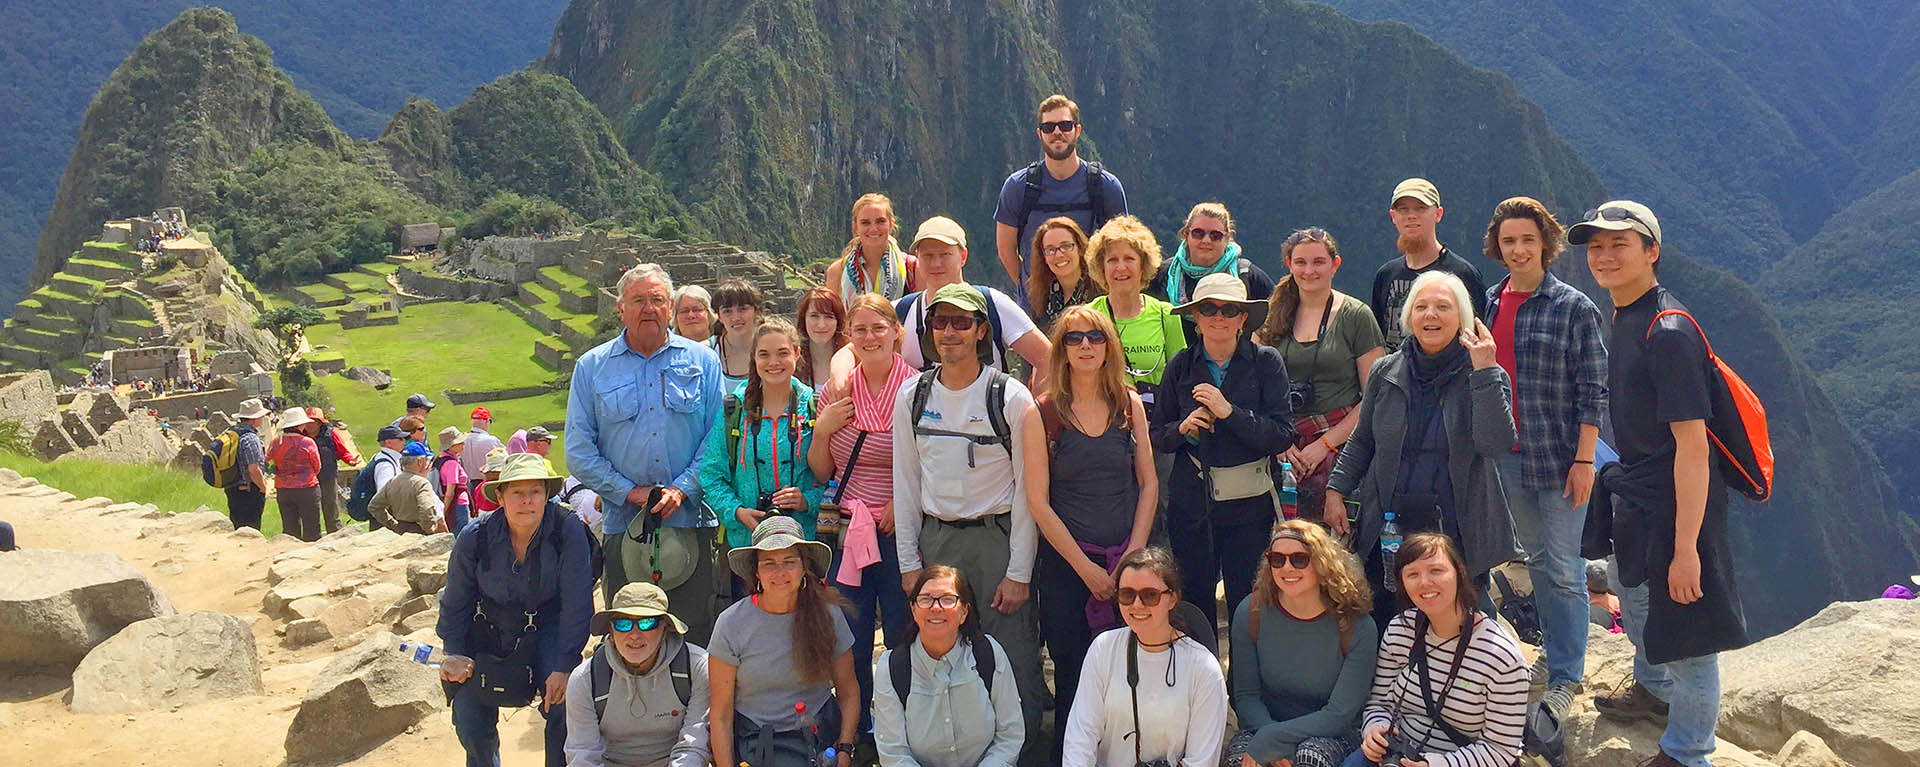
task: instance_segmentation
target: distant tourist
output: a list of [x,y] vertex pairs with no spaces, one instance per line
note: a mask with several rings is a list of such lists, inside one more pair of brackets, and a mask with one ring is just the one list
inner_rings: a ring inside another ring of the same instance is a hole
[[554,435],[544,426],[537,425],[527,430],[525,434],[525,452],[536,454],[542,458],[548,471],[552,472],[553,468],[550,456]]
[[495,448],[504,448],[503,442],[489,433],[492,421],[492,415],[489,409],[483,406],[477,406],[470,411],[470,429],[466,443],[462,453],[461,464],[472,482],[477,486],[487,457]]
[[[376,493],[402,473],[401,465],[401,452],[409,440],[407,432],[400,426],[389,425],[381,427],[377,435],[377,441],[380,447],[379,451],[370,458],[362,471],[372,472],[374,489]],[[379,517],[369,516],[369,530],[379,529],[381,523]]]
[[228,500],[230,518],[234,526],[260,529],[266,498],[265,490],[267,485],[264,470],[266,455],[258,430],[272,413],[257,398],[248,398],[240,403],[234,416],[238,421],[232,428],[238,433],[236,469],[238,478],[236,484],[223,488]]
[[[1200,280],[1212,274],[1230,274],[1241,282],[1249,299],[1265,302],[1269,298],[1275,286],[1274,280],[1252,260],[1252,256],[1243,252],[1231,214],[1220,202],[1202,202],[1192,207],[1179,233],[1179,243],[1173,256],[1166,261],[1147,287],[1146,292],[1176,305],[1190,302]],[[1196,320],[1188,316],[1182,324],[1188,347],[1200,343]],[[1259,325],[1251,322],[1247,327],[1248,333]]]
[[400,418],[396,418],[391,424],[399,425],[403,419],[409,416],[418,416],[424,424],[435,404],[430,401],[424,393],[415,393],[410,395],[406,402],[406,411]]
[[282,413],[278,425],[282,432],[268,450],[268,457],[274,466],[276,498],[285,533],[304,541],[316,541],[320,536],[320,456],[314,440],[309,435],[318,428],[301,408],[292,408]]
[[674,312],[673,328],[676,333],[692,341],[711,344],[714,333],[715,316],[713,311],[711,295],[704,287],[697,285],[684,285],[673,292]]
[[851,220],[852,237],[838,258],[829,263],[826,270],[825,289],[849,311],[856,297],[865,293],[877,293],[891,301],[897,300],[916,289],[915,262],[912,256],[901,252],[894,235],[898,227],[891,200],[885,194],[869,193],[857,198],[852,207]]
[[427,534],[444,531],[446,527],[439,499],[435,494],[430,480],[426,477],[433,457],[432,451],[422,442],[410,441],[402,448],[400,465],[402,472],[378,490],[369,502],[368,512],[381,526],[399,533]]
[[324,416],[320,408],[308,407],[305,414],[316,424],[313,436],[320,459],[319,481],[322,524],[326,533],[331,533],[341,528],[341,497],[338,480],[339,463],[344,462],[350,466],[358,465],[360,459]]
[[450,699],[454,728],[470,765],[497,765],[500,742],[497,724],[501,709],[515,709],[537,700],[544,719],[545,765],[563,765],[567,732],[564,702],[570,672],[580,663],[593,613],[591,545],[587,529],[547,499],[558,492],[561,478],[546,474],[536,457],[510,457],[498,483],[488,488],[488,495],[504,507],[462,530],[450,552],[437,629],[446,652],[484,660],[490,658],[499,677],[532,679],[531,689],[498,690],[468,683],[471,673],[442,668],[441,679],[452,684]]
[[[662,572],[660,580],[678,614],[689,622],[688,640],[705,647],[715,616],[713,567],[718,520],[705,510],[697,478],[707,433],[722,413],[721,364],[713,349],[670,333],[672,281],[656,264],[640,264],[626,271],[615,286],[623,332],[579,356],[571,381],[565,431],[569,468],[600,497],[606,550],[604,588],[609,599],[630,581],[648,577],[655,569],[655,552],[670,545],[694,552],[685,571]],[[650,534],[643,513],[655,516],[659,527]]]
[[765,311],[765,301],[759,289],[751,283],[734,277],[720,283],[714,293],[714,303],[720,323],[715,348],[719,356],[724,377],[722,384],[723,391],[731,392],[748,378],[752,367],[753,343],[754,331]]
[[1454,275],[1464,283],[1475,304],[1472,309],[1477,316],[1484,309],[1485,283],[1477,268],[1442,245],[1437,238],[1437,227],[1444,213],[1437,188],[1424,178],[1409,178],[1397,185],[1392,194],[1389,213],[1397,233],[1396,248],[1403,258],[1387,261],[1376,271],[1369,304],[1384,335],[1386,352],[1399,350],[1402,339],[1409,334],[1403,325],[1401,308],[1409,298],[1414,280],[1427,271],[1437,270]]
[[1611,566],[1626,633],[1636,648],[1632,686],[1594,700],[1600,714],[1618,720],[1664,720],[1665,730],[1651,767],[1708,767],[1721,700],[1717,654],[1747,645],[1748,637],[1727,523],[1728,498],[1722,476],[1715,470],[1706,419],[1713,415],[1712,387],[1718,386],[1705,337],[1683,306],[1658,280],[1662,235],[1658,220],[1645,205],[1623,200],[1603,203],[1568,231],[1569,243],[1587,245],[1587,262],[1597,283],[1609,293],[1615,308],[1608,357],[1609,410],[1620,461],[1606,466],[1593,491],[1596,515],[1611,516],[1614,554]]
[[456,427],[448,426],[439,431],[438,440],[442,452],[432,460],[429,475],[444,512],[447,530],[457,534],[471,517],[471,486],[465,473],[459,462],[459,455],[468,436]]
[[471,479],[475,483],[470,498],[473,505],[473,517],[477,518],[488,512],[497,510],[501,507],[489,499],[484,491],[487,483],[498,480],[500,472],[508,455],[504,447],[495,449],[487,455],[483,462],[481,477]]
[[1036,133],[1044,157],[1009,175],[1001,188],[994,217],[996,254],[1024,305],[1027,301],[1026,284],[1033,256],[1029,244],[1042,222],[1061,215],[1073,219],[1083,233],[1096,231],[1110,218],[1127,213],[1126,195],[1119,179],[1096,163],[1085,162],[1077,155],[1077,145],[1084,132],[1078,105],[1063,95],[1051,94],[1038,105]]

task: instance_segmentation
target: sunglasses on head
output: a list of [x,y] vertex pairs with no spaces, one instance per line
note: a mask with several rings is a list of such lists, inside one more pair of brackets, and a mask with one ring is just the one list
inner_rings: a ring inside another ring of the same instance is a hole
[[1039,123],[1039,128],[1042,133],[1069,132],[1073,131],[1077,125],[1077,121],[1072,119],[1056,121],[1043,121]]
[[1108,337],[1104,330],[1095,329],[1080,331],[1070,331],[1063,333],[1062,338],[1063,345],[1070,347],[1088,343],[1095,345],[1103,345],[1107,343]]
[[661,619],[658,615],[641,618],[617,618],[612,621],[611,625],[614,631],[622,633],[637,631],[650,631],[659,626]]
[[1196,241],[1205,239],[1215,242],[1220,242],[1226,238],[1226,232],[1218,230],[1194,228],[1189,230],[1188,236]]
[[928,322],[930,327],[935,330],[942,330],[950,328],[956,331],[965,332],[973,329],[977,321],[973,316],[961,315],[934,315],[929,318]]
[[1116,599],[1119,605],[1131,605],[1137,600],[1146,607],[1153,607],[1159,604],[1163,596],[1171,594],[1170,590],[1150,588],[1136,589],[1123,587],[1116,590]]
[[1309,553],[1304,552],[1286,553],[1274,551],[1268,551],[1265,557],[1270,568],[1281,568],[1289,565],[1293,568],[1303,570],[1308,569],[1311,563],[1311,557]]
[[1195,307],[1194,311],[1201,316],[1212,317],[1216,315],[1230,319],[1241,316],[1246,310],[1238,304],[1224,304],[1205,302]]
[[1634,212],[1621,206],[1612,206],[1605,208],[1594,209],[1587,212],[1585,218],[1587,220],[1630,221],[1649,228],[1646,222],[1638,218]]

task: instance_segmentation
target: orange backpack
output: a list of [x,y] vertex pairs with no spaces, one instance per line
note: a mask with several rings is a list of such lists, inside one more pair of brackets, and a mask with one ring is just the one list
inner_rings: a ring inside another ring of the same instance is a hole
[[1646,334],[1649,339],[1655,325],[1669,314],[1684,317],[1693,324],[1707,348],[1708,357],[1718,371],[1720,383],[1709,392],[1713,412],[1707,423],[1709,438],[1718,450],[1720,474],[1725,482],[1751,500],[1762,503],[1771,496],[1774,464],[1764,406],[1757,395],[1726,362],[1713,353],[1710,343],[1696,320],[1684,310],[1668,309],[1658,313],[1650,324]]

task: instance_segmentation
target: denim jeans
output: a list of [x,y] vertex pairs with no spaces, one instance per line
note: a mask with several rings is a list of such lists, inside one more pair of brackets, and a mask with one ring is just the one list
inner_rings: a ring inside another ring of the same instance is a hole
[[457,535],[464,526],[468,523],[470,514],[470,507],[465,503],[455,505],[446,512],[448,523],[448,532]]
[[1589,612],[1585,589],[1585,561],[1579,553],[1587,506],[1574,507],[1559,487],[1543,490],[1526,489],[1519,480],[1522,470],[1520,453],[1509,452],[1498,458],[1498,468],[1517,536],[1526,553],[1536,607],[1545,636],[1544,648],[1549,670],[1549,685],[1579,682],[1583,679]]
[[1654,665],[1647,662],[1644,647],[1644,632],[1650,597],[1647,584],[1626,588],[1619,582],[1617,562],[1609,559],[1609,585],[1620,598],[1621,618],[1627,636],[1635,647],[1633,668],[1637,681],[1654,695],[1669,704],[1668,723],[1660,742],[1661,749],[1670,757],[1689,767],[1710,767],[1709,756],[1715,748],[1715,728],[1719,712],[1720,686],[1716,653]]
[[902,582],[895,537],[891,535],[878,535],[880,561],[861,569],[861,586],[840,584],[834,576],[839,571],[845,548],[836,541],[834,558],[828,579],[837,590],[853,604],[848,616],[854,640],[852,651],[856,676],[861,689],[861,711],[859,731],[866,734],[872,731],[871,709],[873,693],[874,649],[873,638],[877,623],[886,646],[892,648],[903,642],[912,620]]
[[[469,687],[461,686],[451,700],[452,718],[457,737],[466,752],[466,767],[500,767],[499,756],[498,707],[475,702],[467,692]],[[549,767],[565,767],[566,720],[565,704],[552,706],[545,714],[545,764]],[[536,697],[534,710],[540,705]]]

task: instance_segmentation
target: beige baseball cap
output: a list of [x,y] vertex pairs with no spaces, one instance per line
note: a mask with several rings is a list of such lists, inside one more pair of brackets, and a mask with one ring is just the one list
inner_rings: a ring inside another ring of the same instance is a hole
[[1414,177],[1404,180],[1395,187],[1390,202],[1390,206],[1403,197],[1411,197],[1427,205],[1436,207],[1440,206],[1440,196],[1434,184],[1423,178]]
[[966,234],[963,228],[954,220],[945,216],[934,216],[921,223],[911,243],[916,247],[922,240],[931,239],[958,246],[963,249],[967,248]]
[[1578,245],[1586,243],[1595,231],[1603,230],[1612,231],[1634,230],[1649,237],[1657,244],[1662,243],[1662,231],[1657,218],[1647,206],[1630,200],[1614,200],[1603,203],[1587,213],[1584,220],[1568,229],[1566,238],[1570,244]]

